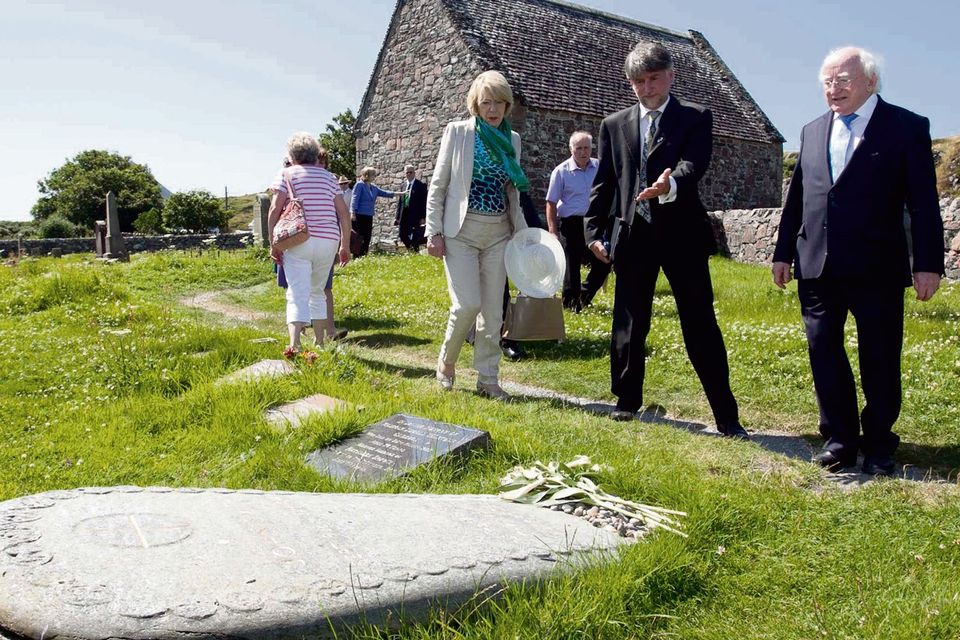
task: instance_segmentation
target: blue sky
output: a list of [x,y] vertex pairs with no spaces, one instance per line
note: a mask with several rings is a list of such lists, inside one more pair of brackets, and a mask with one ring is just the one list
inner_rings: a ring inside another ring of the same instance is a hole
[[[392,0],[251,2],[206,0],[33,2],[6,0],[0,32],[0,219],[27,219],[37,196],[36,181],[84,149],[99,148],[119,152],[149,166],[159,181],[173,191],[201,188],[218,195],[261,191],[279,166],[287,136],[298,129],[319,133],[335,114],[359,105],[396,2]],[[960,2],[937,0],[916,4],[879,0],[767,2],[756,0],[692,0],[654,5],[628,0],[581,0],[580,4],[679,31],[694,29],[704,34],[786,138],[785,149],[797,149],[800,127],[825,109],[816,78],[820,60],[829,48],[852,43],[875,50],[883,59],[884,98],[930,117],[933,137],[960,135]]]

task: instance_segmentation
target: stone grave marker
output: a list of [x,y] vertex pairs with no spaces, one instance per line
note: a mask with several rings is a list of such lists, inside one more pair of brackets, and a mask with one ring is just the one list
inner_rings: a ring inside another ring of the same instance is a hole
[[252,230],[255,243],[260,246],[265,247],[270,247],[270,239],[267,234],[268,226],[268,215],[271,198],[268,194],[258,194],[253,204],[253,225]]
[[127,261],[129,258],[121,231],[115,195],[111,190],[106,196],[106,227],[105,250],[102,258]]
[[101,259],[106,251],[106,222],[104,221],[98,220],[94,222],[95,252],[95,256]]
[[500,584],[544,577],[612,553],[625,539],[564,513],[477,495],[319,494],[272,491],[147,487],[95,487],[33,495],[0,503],[0,637],[93,639],[274,638],[332,635],[361,620],[375,624],[421,619],[432,604],[454,609],[480,592],[483,599]]
[[336,477],[367,483],[375,483],[388,478],[399,476],[413,468],[442,456],[462,453],[474,447],[489,447],[489,434],[484,431],[430,420],[404,414],[396,414],[369,426],[360,434],[331,447],[317,450],[308,454],[306,460],[309,465],[322,472]]
[[249,382],[268,377],[279,377],[291,374],[296,372],[296,368],[289,362],[285,360],[271,359],[267,359],[255,363],[219,379],[216,384],[227,384],[239,382]]
[[347,403],[339,399],[322,394],[317,394],[268,410],[265,416],[267,421],[277,426],[288,424],[292,427],[297,427],[302,420],[312,415],[320,414],[346,407]]

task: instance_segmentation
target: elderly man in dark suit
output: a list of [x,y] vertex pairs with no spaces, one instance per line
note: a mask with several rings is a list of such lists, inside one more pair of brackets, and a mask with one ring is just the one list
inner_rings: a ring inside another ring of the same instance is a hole
[[423,234],[423,227],[425,223],[427,195],[428,191],[426,185],[420,180],[416,178],[416,168],[412,165],[405,165],[405,180],[401,191],[402,195],[398,200],[394,224],[399,226],[399,237],[405,248],[416,251],[425,241]]
[[[624,71],[640,103],[603,119],[599,137],[599,164],[585,221],[585,241],[599,260],[609,263],[612,255],[617,278],[613,314],[611,349],[612,392],[619,398],[611,417],[616,420],[632,420],[642,405],[645,364],[645,341],[650,328],[655,284],[661,268],[671,285],[688,354],[704,389],[721,435],[745,439],[749,437],[739,421],[737,404],[729,384],[729,370],[724,342],[713,309],[713,294],[708,264],[709,255],[716,252],[716,242],[698,191],[698,183],[708,167],[712,153],[712,116],[708,109],[670,95],[674,72],[669,51],[658,43],[640,43],[627,55]],[[610,250],[603,246],[613,210],[617,215]]]
[[[846,47],[829,52],[819,73],[829,111],[802,128],[800,155],[782,213],[772,269],[775,284],[782,289],[790,279],[793,264],[806,332],[824,447],[812,460],[832,471],[855,465],[859,449],[864,452],[863,472],[890,476],[895,468],[894,453],[900,438],[891,430],[901,410],[901,355],[903,336],[904,288],[913,284],[918,300],[929,300],[936,291],[944,271],[944,242],[928,119],[885,102],[877,94],[881,84],[874,55],[863,49]],[[855,382],[844,346],[844,326],[849,312],[855,317],[864,407],[859,416]],[[904,225],[904,207],[911,217],[912,265]]]

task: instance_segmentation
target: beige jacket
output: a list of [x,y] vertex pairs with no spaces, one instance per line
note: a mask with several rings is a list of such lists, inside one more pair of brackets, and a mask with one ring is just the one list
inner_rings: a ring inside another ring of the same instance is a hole
[[[441,143],[438,157],[428,192],[426,215],[426,237],[438,234],[448,237],[457,237],[466,216],[473,170],[475,135],[475,121],[472,117],[466,120],[451,122],[446,126]],[[527,227],[519,206],[519,192],[511,183],[506,187],[507,203],[507,213],[513,232]],[[519,161],[521,148],[519,134],[512,132],[512,141],[516,156]]]

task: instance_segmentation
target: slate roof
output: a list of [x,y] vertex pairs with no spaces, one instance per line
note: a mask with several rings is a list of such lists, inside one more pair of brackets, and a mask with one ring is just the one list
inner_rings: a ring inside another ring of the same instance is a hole
[[549,0],[439,0],[482,65],[504,72],[521,101],[529,107],[565,111],[603,116],[634,104],[636,99],[622,73],[623,62],[630,49],[639,41],[660,41],[671,51],[677,76],[672,92],[680,97],[707,106],[714,112],[714,134],[763,143],[781,143],[784,139],[704,37],[694,30],[684,34],[574,4]]

